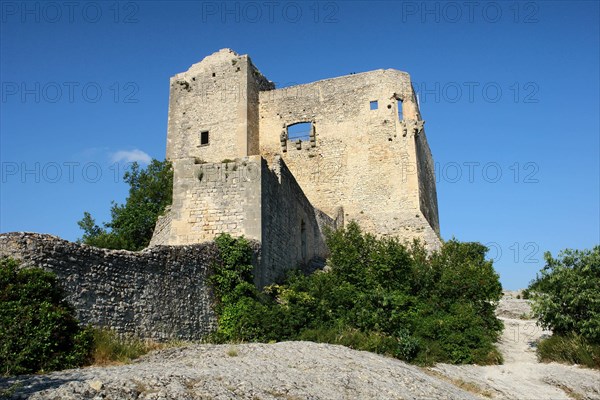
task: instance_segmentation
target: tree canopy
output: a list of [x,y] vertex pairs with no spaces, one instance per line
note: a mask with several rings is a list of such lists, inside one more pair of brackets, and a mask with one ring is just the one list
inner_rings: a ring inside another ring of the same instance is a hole
[[79,242],[98,247],[114,249],[140,250],[148,246],[158,217],[172,201],[173,171],[170,162],[153,159],[145,169],[141,168],[138,163],[134,162],[124,175],[124,180],[130,187],[128,196],[124,204],[117,204],[113,200],[111,210],[111,221],[104,223],[101,228],[89,212],[84,212],[84,217],[77,223],[84,233]]

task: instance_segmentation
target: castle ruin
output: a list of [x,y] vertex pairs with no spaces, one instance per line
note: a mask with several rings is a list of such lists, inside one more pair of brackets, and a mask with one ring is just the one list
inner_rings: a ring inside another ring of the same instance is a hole
[[327,254],[323,234],[325,227],[336,228],[351,220],[356,220],[366,232],[408,240],[419,237],[431,250],[440,246],[438,211],[433,162],[412,84],[407,73],[391,69],[365,72],[278,89],[258,71],[247,55],[240,55],[229,49],[222,49],[171,78],[166,156],[174,166],[173,204],[166,214],[159,218],[151,245],[187,245],[211,240],[221,232],[244,236],[261,242],[261,264],[257,271],[256,282],[261,286],[274,280],[282,269],[321,262]]
[[406,239],[421,238],[430,250],[440,246],[437,204],[433,163],[409,74],[394,70],[379,70],[278,89],[257,71],[248,57],[224,48],[171,79],[167,149],[167,157],[174,166],[173,205],[157,222],[151,246],[139,252],[101,249],[77,243],[71,243],[54,236],[20,232],[0,234],[0,256],[20,259],[22,268],[39,267],[55,273],[82,323],[111,329],[115,332],[157,339],[199,339],[216,329],[217,319],[212,307],[214,300],[208,278],[219,255],[213,238],[222,231],[252,239],[255,282],[260,287],[274,282],[286,268],[321,265],[327,254],[323,233],[326,227],[336,228],[353,219],[367,232]]

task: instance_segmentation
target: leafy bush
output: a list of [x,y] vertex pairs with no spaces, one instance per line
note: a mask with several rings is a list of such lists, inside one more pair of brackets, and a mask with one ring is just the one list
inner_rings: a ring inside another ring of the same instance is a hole
[[542,327],[553,331],[553,335],[549,338],[541,340],[537,349],[538,356],[541,361],[555,361],[582,364],[592,368],[600,368],[600,290],[600,245],[590,250],[575,250],[567,249],[561,252],[556,259],[548,252],[544,255],[546,263],[534,281],[532,281],[526,292],[532,302],[533,313]]
[[290,273],[284,284],[267,287],[261,294],[252,285],[251,252],[245,240],[222,235],[216,239],[223,259],[215,268],[213,283],[218,301],[219,328],[215,340],[226,341],[312,340],[342,344],[353,348],[378,352],[422,364],[438,362],[491,364],[501,362],[501,357],[494,346],[503,325],[495,316],[494,310],[502,294],[498,276],[484,256],[487,249],[478,243],[463,243],[453,240],[444,243],[441,250],[430,255],[418,241],[408,248],[393,238],[377,238],[369,234],[363,234],[356,223],[350,223],[346,229],[328,233],[327,243],[331,254],[327,263],[331,270],[306,276],[297,271]]
[[546,264],[537,278],[530,285],[528,289],[533,303],[532,308],[535,316],[544,328],[552,330],[554,334],[566,336],[574,334],[581,336],[590,342],[600,344],[600,289],[600,246],[596,246],[591,250],[563,250],[555,260],[548,251],[545,255]]
[[130,188],[125,204],[120,205],[113,202],[111,210],[111,220],[102,227],[98,226],[89,212],[85,212],[82,220],[78,221],[78,225],[84,232],[80,241],[86,244],[98,247],[117,249],[140,250],[149,245],[158,217],[172,201],[173,172],[171,162],[153,160],[145,169],[141,169],[135,161],[131,166],[129,170],[125,172],[123,179],[129,184]]
[[92,343],[92,331],[79,327],[72,308],[65,302],[63,290],[58,286],[54,275],[39,269],[18,269],[18,263],[14,260],[6,258],[0,260],[0,339],[0,373],[8,375],[30,373],[76,367],[82,365],[89,360]]

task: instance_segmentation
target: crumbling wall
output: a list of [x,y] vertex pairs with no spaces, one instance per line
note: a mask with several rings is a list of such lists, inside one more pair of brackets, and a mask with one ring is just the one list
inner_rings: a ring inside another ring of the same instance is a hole
[[[101,249],[66,241],[54,236],[31,233],[9,233],[0,235],[0,257],[8,256],[22,260],[22,267],[40,267],[56,273],[59,283],[68,293],[68,301],[74,305],[78,318],[82,323],[113,329],[122,334],[132,334],[142,337],[162,340],[175,338],[189,340],[199,339],[216,328],[216,317],[212,309],[213,299],[208,280],[212,263],[218,253],[214,243],[208,243],[177,247],[161,246],[153,247],[140,252]],[[259,251],[258,245],[254,244],[255,254]]]
[[[416,170],[417,154],[414,132],[407,125],[418,125],[420,117],[409,76],[405,73],[393,70],[378,70],[260,93],[260,140],[261,154],[267,156],[280,153],[286,164],[311,203],[329,215],[334,215],[338,207],[343,206],[345,221],[356,220],[366,231],[381,235],[389,235],[411,240],[416,237],[426,240],[435,248],[439,243],[439,239],[421,210],[421,200],[419,192],[419,177]],[[288,125],[309,120],[314,126],[314,144],[303,140],[299,145],[289,140],[280,140]],[[398,107],[402,107],[402,121],[399,116]]]
[[259,155],[220,163],[208,163],[196,164],[193,159],[183,159],[174,162],[174,176],[173,203],[170,213],[169,237],[161,244],[176,245],[184,245],[213,240],[218,234],[225,232],[235,236],[244,236],[251,239],[261,240],[261,227],[260,212],[261,192],[260,175],[261,163]]
[[[247,55],[240,55],[228,49],[224,49],[205,58],[200,62],[191,66],[188,70],[171,77],[170,91],[167,144],[167,159],[173,161],[178,159],[194,157],[207,162],[219,162],[224,159],[241,157],[258,153],[257,104],[258,91],[271,89],[274,85],[260,74]],[[201,132],[208,132],[208,143],[201,143]]]
[[171,225],[172,219],[171,206],[167,206],[164,211],[163,214],[158,216],[154,231],[149,246],[163,245],[167,244],[170,238],[171,232]]
[[264,159],[261,177],[262,201],[262,265],[258,278],[259,285],[263,286],[282,277],[282,272],[289,268],[302,267],[313,269],[323,265],[327,250],[323,232],[326,227],[335,229],[335,221],[324,213],[317,210],[311,205],[293,176],[280,157],[276,156],[268,162]]
[[437,198],[437,194],[435,180],[435,167],[429,146],[427,142],[426,136],[423,132],[415,137],[416,144],[417,162],[416,162],[419,186],[420,209],[434,231],[439,235],[440,233]]
[[222,163],[211,163],[195,164],[193,159],[177,160],[174,164],[175,174],[173,204],[169,213],[157,222],[156,233],[150,245],[184,245],[213,240],[219,234],[225,232],[235,236],[244,236],[261,242],[263,247],[260,266],[255,270],[256,284],[261,287],[282,277],[284,270],[304,264],[321,264],[327,253],[322,232],[325,226],[336,227],[335,221],[324,213],[314,209],[279,156],[268,161],[259,156],[250,156]]

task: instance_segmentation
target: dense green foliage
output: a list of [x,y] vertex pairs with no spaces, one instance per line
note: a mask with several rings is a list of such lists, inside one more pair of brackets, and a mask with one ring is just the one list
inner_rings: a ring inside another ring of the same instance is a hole
[[553,331],[552,337],[541,340],[538,346],[538,357],[543,361],[555,361],[581,364],[594,368],[600,368],[600,245],[590,250],[575,250],[567,249],[561,252],[555,260],[548,251],[544,256],[547,263],[527,289],[526,294],[532,301],[533,312],[542,327]]
[[532,308],[535,316],[543,327],[552,330],[555,335],[579,335],[592,342],[600,344],[600,246],[596,246],[591,250],[563,250],[555,260],[548,251],[545,255],[546,264],[528,289],[532,302]]
[[72,308],[64,300],[64,293],[57,284],[55,276],[40,269],[18,269],[18,262],[5,258],[0,261],[0,374],[10,375],[53,370],[80,366],[89,359],[93,339],[91,331],[79,327]]
[[91,214],[85,211],[83,219],[77,223],[84,232],[80,242],[98,247],[117,249],[140,250],[149,244],[158,217],[172,201],[173,172],[171,164],[167,161],[152,160],[145,169],[141,169],[137,163],[133,163],[130,168],[124,175],[124,180],[130,185],[129,194],[124,204],[117,204],[113,202],[111,210],[111,222],[103,223],[104,227],[98,226]]
[[393,238],[379,239],[369,234],[363,234],[357,224],[351,223],[348,228],[328,233],[328,244],[331,254],[328,260],[329,271],[306,276],[296,271],[290,274],[284,284],[268,286],[261,294],[252,285],[251,250],[244,239],[234,239],[224,234],[217,238],[222,260],[215,265],[213,283],[218,302],[216,309],[219,317],[219,326],[215,339],[219,341],[259,341],[310,340],[342,344],[358,349],[378,352],[422,364],[437,362],[466,363],[496,363],[502,360],[494,345],[503,324],[495,317],[494,309],[502,294],[498,276],[493,269],[492,263],[484,258],[486,248],[478,243],[463,243],[453,240],[445,243],[439,252],[428,255],[423,246],[416,241],[409,249]]

